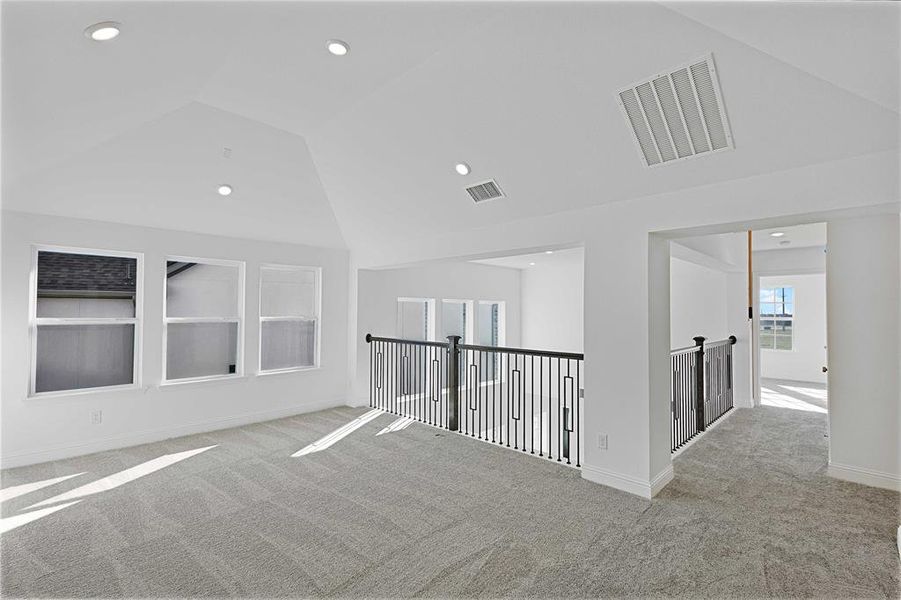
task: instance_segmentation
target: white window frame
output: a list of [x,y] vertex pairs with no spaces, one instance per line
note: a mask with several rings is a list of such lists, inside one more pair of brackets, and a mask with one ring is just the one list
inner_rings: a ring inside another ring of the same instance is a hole
[[[179,385],[189,383],[235,379],[244,378],[244,325],[245,303],[245,265],[244,261],[168,255],[163,258],[162,265],[163,295],[162,358],[161,373],[162,379],[161,386]],[[238,271],[238,296],[237,317],[168,317],[168,279],[166,266],[169,261],[186,262],[216,266],[237,267]],[[235,373],[181,378],[177,379],[168,379],[168,325],[180,323],[237,323],[237,333],[236,364]]]
[[[36,244],[32,248],[31,265],[29,279],[29,344],[30,366],[28,398],[40,398],[83,395],[110,391],[139,389],[142,384],[143,290],[144,257],[142,253],[102,249]],[[78,317],[50,318],[37,316],[38,270],[38,256],[40,252],[48,252],[128,258],[136,259],[135,288],[135,317]],[[127,384],[67,390],[58,390],[43,392],[36,392],[37,342],[38,326],[83,325],[125,325],[132,324],[134,328],[133,368],[132,383]]]
[[[761,350],[776,352],[796,352],[794,338],[796,309],[797,299],[795,285],[779,285],[771,285],[761,286],[758,291],[758,325],[757,330],[758,340]],[[762,292],[766,290],[774,291],[778,289],[792,289],[792,315],[788,317],[775,317],[764,319],[761,305],[766,304],[783,304],[786,302],[761,302],[759,299]],[[787,320],[791,322],[791,332],[790,336],[791,342],[791,349],[775,348],[776,341],[775,328],[773,334],[773,346],[764,346],[760,343],[760,339],[762,332],[762,323],[766,321],[772,321],[773,323],[777,320]]]
[[[257,372],[262,375],[314,370],[321,368],[321,340],[322,326],[321,305],[322,283],[322,267],[265,263],[260,265],[259,272],[258,304],[259,310],[259,326]],[[299,316],[285,316],[271,317],[262,315],[263,301],[263,269],[293,271],[311,271],[314,275],[314,306],[315,332],[314,365],[310,366],[301,366],[276,369],[262,369],[262,349],[263,323],[269,321],[280,321],[285,322],[310,320],[308,318]]]
[[464,304],[466,313],[465,329],[463,338],[459,343],[469,344],[473,343],[475,329],[474,328],[476,317],[474,307],[474,301],[465,299],[441,299],[442,310],[441,312],[440,325],[442,337],[442,341],[446,341],[448,335],[444,327],[443,314],[443,304]]

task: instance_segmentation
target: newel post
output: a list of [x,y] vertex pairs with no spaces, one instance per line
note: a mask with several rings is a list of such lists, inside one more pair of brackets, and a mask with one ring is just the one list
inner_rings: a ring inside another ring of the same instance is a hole
[[704,345],[705,337],[698,336],[693,338],[698,349],[695,353],[695,403],[696,425],[699,432],[704,431],[706,427],[705,414],[705,379],[706,375],[705,370],[705,358]]
[[447,426],[450,431],[459,431],[459,373],[460,353],[458,346],[461,337],[456,335],[447,336],[448,342],[448,394],[447,417]]

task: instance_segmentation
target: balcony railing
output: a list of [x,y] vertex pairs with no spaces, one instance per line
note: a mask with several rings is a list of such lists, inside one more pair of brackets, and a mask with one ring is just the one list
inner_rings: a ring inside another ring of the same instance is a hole
[[370,406],[496,444],[579,467],[582,455],[582,398],[583,354],[488,346],[461,344],[458,336],[449,336],[447,343],[397,339],[366,335],[370,348]]
[[733,408],[733,373],[732,346],[737,342],[734,335],[726,339],[714,342],[706,342],[704,337],[694,337],[696,345],[671,351],[671,430],[672,452],[676,451]]

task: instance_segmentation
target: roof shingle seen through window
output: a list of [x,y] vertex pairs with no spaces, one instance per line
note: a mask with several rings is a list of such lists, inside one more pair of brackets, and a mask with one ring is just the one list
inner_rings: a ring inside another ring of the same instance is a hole
[[40,251],[38,255],[38,292],[61,291],[71,291],[136,292],[136,273],[137,261],[133,258]]

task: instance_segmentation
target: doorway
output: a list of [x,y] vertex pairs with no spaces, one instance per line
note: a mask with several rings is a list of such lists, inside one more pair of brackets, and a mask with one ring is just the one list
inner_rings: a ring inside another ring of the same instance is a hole
[[754,251],[752,257],[756,292],[754,316],[756,371],[756,405],[827,414],[828,399],[826,353],[826,223],[816,223],[791,227],[760,230],[753,233]]

